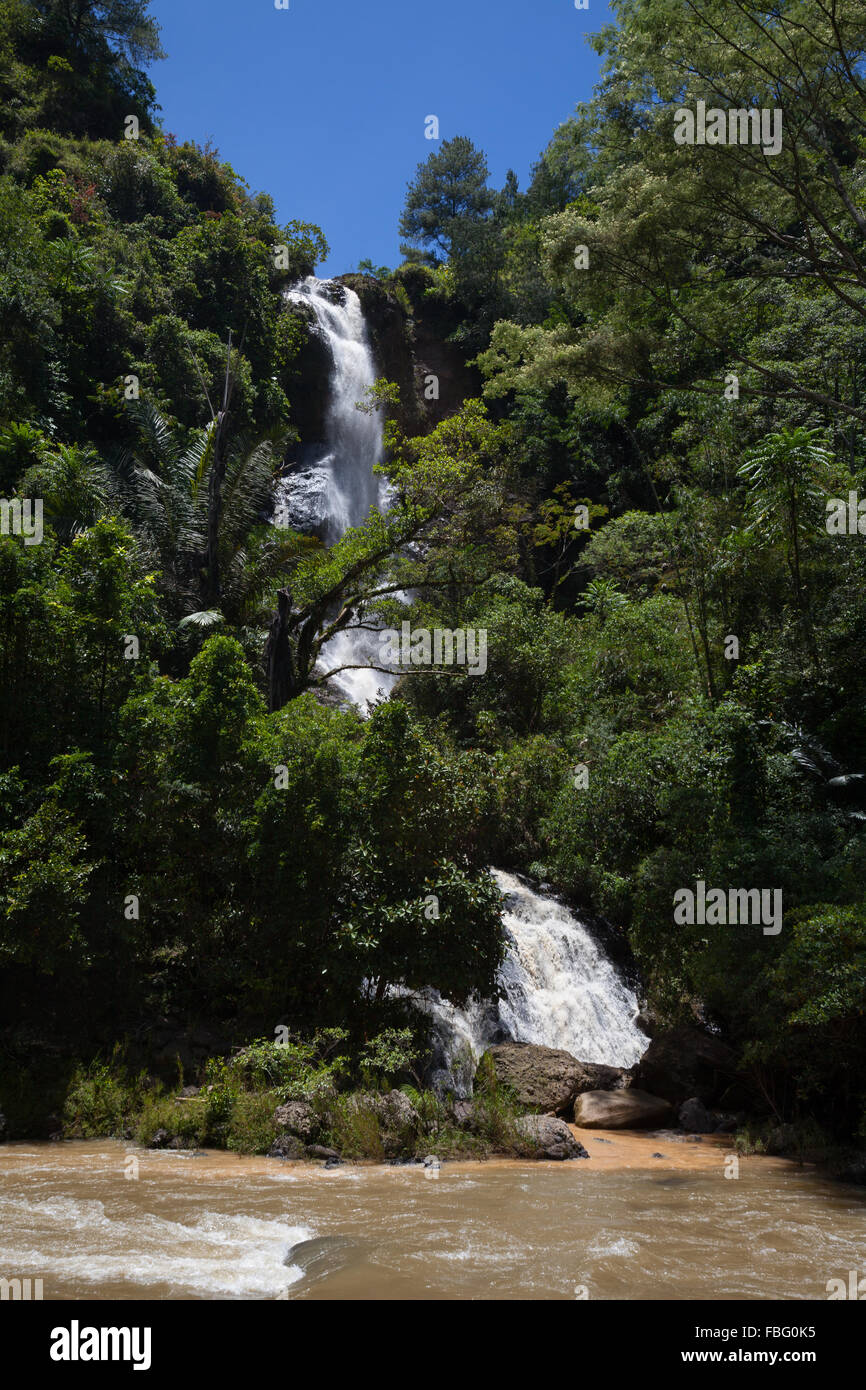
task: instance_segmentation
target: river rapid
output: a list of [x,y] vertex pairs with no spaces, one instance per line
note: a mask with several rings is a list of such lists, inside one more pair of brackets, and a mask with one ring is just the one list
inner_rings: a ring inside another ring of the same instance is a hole
[[340,1300],[827,1299],[827,1280],[866,1267],[866,1207],[860,1190],[832,1183],[792,1162],[760,1156],[739,1159],[739,1175],[733,1178],[728,1138],[714,1137],[694,1143],[679,1135],[576,1131],[592,1157],[567,1163],[507,1161],[444,1163],[440,1170],[363,1164],[335,1168],[210,1152],[201,1155],[146,1151],[115,1141],[0,1146],[0,1275],[41,1280],[44,1300]]

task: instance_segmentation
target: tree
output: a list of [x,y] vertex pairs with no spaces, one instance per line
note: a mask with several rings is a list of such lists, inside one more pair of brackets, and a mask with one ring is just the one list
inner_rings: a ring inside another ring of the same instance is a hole
[[[560,320],[508,341],[499,327],[492,338],[503,370],[520,355],[526,360],[521,379],[531,383],[534,364],[549,375],[552,366],[584,394],[589,382],[654,390],[666,387],[720,397],[729,372],[737,373],[741,396],[787,399],[861,422],[865,417],[861,372],[850,388],[835,363],[856,358],[866,305],[865,215],[862,210],[864,10],[855,0],[831,0],[807,12],[800,0],[769,7],[760,0],[617,0],[618,26],[607,26],[594,42],[606,60],[600,92],[557,136],[537,173],[540,203],[562,209],[542,220],[542,263],[564,306]],[[723,138],[678,142],[677,112],[695,112],[700,104],[725,116]],[[774,118],[755,139],[750,113]],[[793,332],[781,343],[780,306]],[[825,338],[828,350],[815,352],[816,334]]]
[[[388,514],[373,511],[363,526],[348,530],[332,548],[312,550],[298,559],[272,625],[266,651],[270,708],[274,710],[348,667],[316,671],[323,647],[342,631],[378,630],[376,618],[401,591],[422,588],[453,591],[482,582],[495,566],[489,523],[502,509],[501,483],[496,465],[501,462],[506,433],[490,421],[481,402],[471,400],[428,435],[409,439],[391,422],[386,431],[387,472],[394,489]],[[394,385],[382,382],[377,394],[393,401]]]
[[282,445],[280,434],[258,439],[241,436],[225,446],[218,497],[211,485],[214,469],[216,422],[189,437],[172,427],[158,411],[144,403],[132,408],[139,439],[116,460],[116,469],[123,486],[125,507],[144,545],[157,554],[161,570],[161,585],[176,618],[207,627],[224,619],[236,625],[254,621],[292,559],[310,548],[310,543],[292,532],[273,527],[264,519],[272,505]]
[[134,68],[166,57],[159,40],[160,26],[149,12],[149,0],[32,0],[33,6],[43,17],[50,31],[64,37],[72,51],[83,56],[96,54],[102,46],[108,45]]
[[[489,172],[485,154],[467,137],[459,136],[443,143],[441,150],[433,152],[425,163],[419,164],[414,182],[409,185],[405,208],[400,221],[400,234],[411,242],[420,242],[425,249],[423,259],[435,264],[439,258],[450,259],[455,249],[467,235],[467,225],[488,219],[495,205],[495,194],[487,186]],[[407,257],[418,254],[411,245],[400,248]]]
[[814,653],[814,643],[807,591],[804,584],[801,553],[804,537],[817,530],[816,519],[831,476],[832,456],[822,443],[822,430],[797,428],[769,435],[748,454],[738,473],[748,483],[753,505],[752,529],[762,532],[768,539],[782,541],[791,575],[797,607],[805,625],[807,637]]

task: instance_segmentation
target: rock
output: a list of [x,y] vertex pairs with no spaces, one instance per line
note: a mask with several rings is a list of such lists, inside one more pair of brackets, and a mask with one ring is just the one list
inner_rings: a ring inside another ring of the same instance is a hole
[[403,1151],[414,1147],[415,1138],[421,1127],[421,1119],[408,1097],[401,1091],[394,1090],[385,1094],[359,1092],[349,1098],[349,1110],[373,1115],[378,1123],[380,1137],[385,1157],[397,1156]]
[[423,1160],[423,1167],[426,1169],[431,1169],[438,1170],[441,1166],[438,1156],[432,1155],[428,1155]]
[[328,1157],[324,1164],[325,1170],[330,1170],[343,1164],[343,1160],[338,1156]]
[[170,1150],[178,1151],[182,1151],[190,1149],[194,1147],[192,1140],[179,1136],[175,1136],[169,1142],[166,1147]]
[[321,1158],[327,1160],[339,1160],[341,1155],[335,1150],[318,1144],[306,1145],[305,1152],[308,1157],[315,1158]]
[[475,1121],[475,1107],[472,1101],[466,1100],[456,1100],[450,1106],[449,1113],[452,1120],[459,1128],[473,1129]]
[[712,1116],[714,1123],[713,1133],[728,1134],[735,1133],[740,1124],[740,1119],[736,1114],[717,1113]]
[[774,1155],[786,1155],[797,1151],[798,1145],[798,1133],[796,1128],[789,1124],[781,1124],[771,1129],[768,1134],[766,1148],[768,1153]]
[[735,1054],[722,1040],[696,1027],[683,1026],[655,1036],[634,1071],[633,1085],[678,1105],[691,1098],[696,1098],[707,1104],[720,1097],[730,1082],[736,1078]]
[[305,1152],[305,1146],[302,1140],[294,1134],[288,1133],[278,1135],[268,1153],[269,1157],[284,1159],[295,1159],[303,1157]]
[[0,1142],[4,1141],[6,1133],[7,1124],[5,1116],[1,1111],[0,1114]]
[[531,1143],[535,1150],[534,1157],[540,1159],[561,1160],[583,1158],[589,1158],[588,1152],[575,1138],[565,1122],[557,1118],[548,1116],[525,1115],[518,1122],[518,1128],[522,1137]]
[[166,1130],[162,1128],[156,1131],[148,1145],[148,1149],[162,1149],[167,1146],[171,1138],[170,1133]]
[[510,1042],[491,1046],[485,1055],[494,1071],[498,1082],[511,1088],[519,1103],[535,1111],[554,1114],[567,1112],[576,1094],[585,1090],[607,1089],[622,1083],[629,1074],[616,1069],[582,1063],[567,1051],[532,1044]]
[[691,1097],[680,1107],[678,1115],[680,1126],[689,1133],[696,1134],[707,1134],[714,1131],[714,1122],[704,1105],[697,1097]]
[[304,1101],[291,1101],[278,1107],[274,1113],[274,1122],[278,1130],[305,1140],[313,1138],[318,1128],[318,1119],[311,1106]]
[[633,1088],[627,1090],[587,1092],[579,1096],[575,1104],[575,1125],[584,1128],[623,1129],[657,1128],[669,1120],[672,1106],[666,1100]]
[[179,1093],[177,1099],[182,1100],[188,1100],[199,1096],[201,1088],[193,1085],[189,1085],[184,1087]]
[[609,1091],[627,1089],[632,1085],[632,1071],[620,1068],[599,1064],[581,1063],[581,1074],[576,1095],[589,1091]]
[[667,1155],[665,1155],[660,1152],[656,1152],[651,1155],[655,1159],[665,1159]]

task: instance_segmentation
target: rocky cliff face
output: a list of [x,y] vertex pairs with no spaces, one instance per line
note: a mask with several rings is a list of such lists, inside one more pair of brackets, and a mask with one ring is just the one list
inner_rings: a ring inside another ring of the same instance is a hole
[[290,364],[282,374],[281,382],[290,400],[292,409],[292,423],[298,432],[302,445],[322,442],[325,437],[325,422],[333,363],[327,341],[320,331],[314,311],[308,305],[292,302],[284,305],[283,314],[296,321],[287,335],[300,337],[300,347]]
[[[481,376],[466,364],[459,347],[447,340],[456,323],[448,306],[424,293],[430,283],[423,273],[407,274],[397,289],[370,276],[353,273],[336,278],[331,292],[339,297],[343,286],[353,289],[361,299],[378,375],[396,383],[400,392],[399,425],[409,435],[426,433],[457,410],[466,398],[481,393]],[[291,451],[288,462],[295,462],[305,447],[324,442],[325,421],[333,363],[327,344],[318,327],[315,315],[307,306],[293,302],[286,305],[284,312],[298,320],[302,335],[299,348],[283,378],[292,406],[292,420],[300,437],[300,446]]]

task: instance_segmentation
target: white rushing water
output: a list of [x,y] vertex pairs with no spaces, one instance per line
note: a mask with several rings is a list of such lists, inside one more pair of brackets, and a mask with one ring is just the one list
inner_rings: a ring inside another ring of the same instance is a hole
[[[563,1048],[585,1062],[627,1067],[637,1062],[649,1041],[635,1024],[638,1002],[585,927],[561,904],[529,889],[515,876],[492,870],[506,901],[503,922],[508,948],[498,981],[501,997],[498,1001],[475,1000],[459,1009],[430,989],[414,997],[430,1018],[440,1064],[434,1080],[468,1095],[478,1058],[491,1042],[506,1039]],[[387,483],[373,472],[382,452],[381,416],[356,409],[377,377],[360,300],[355,291],[310,277],[290,292],[288,298],[311,307],[333,362],[324,446],[312,450],[288,480],[279,522],[312,526],[331,544],[349,528],[362,524],[373,508],[387,509]],[[379,656],[377,632],[349,628],[323,650],[324,670],[351,664],[371,667]],[[381,693],[392,690],[396,678],[369,668],[342,672],[334,681],[344,696],[362,710]]]
[[454,1084],[459,1094],[469,1094],[477,1061],[487,1046],[497,1041],[510,1040],[564,1049],[583,1062],[628,1068],[638,1062],[649,1041],[635,1021],[639,1011],[637,998],[583,924],[561,903],[528,887],[517,877],[499,870],[491,871],[506,900],[502,916],[507,950],[498,977],[499,1001],[472,1000],[466,1008],[458,1008],[432,991],[425,991],[417,1002],[431,1018],[439,1065],[433,1083],[443,1087]]
[[[277,510],[276,523],[314,529],[327,544],[333,544],[350,528],[361,526],[373,510],[387,510],[388,481],[373,471],[381,460],[383,433],[381,413],[358,410],[376,379],[375,366],[359,296],[351,289],[311,276],[287,293],[287,299],[308,306],[315,315],[318,331],[326,342],[333,363],[323,445],[303,450],[301,463],[284,485],[283,499]],[[395,676],[370,669],[378,658],[379,640],[376,631],[352,627],[339,634],[323,648],[321,663],[323,671],[355,666],[359,669],[341,671],[332,681],[344,697],[364,711],[371,700],[394,687]]]

